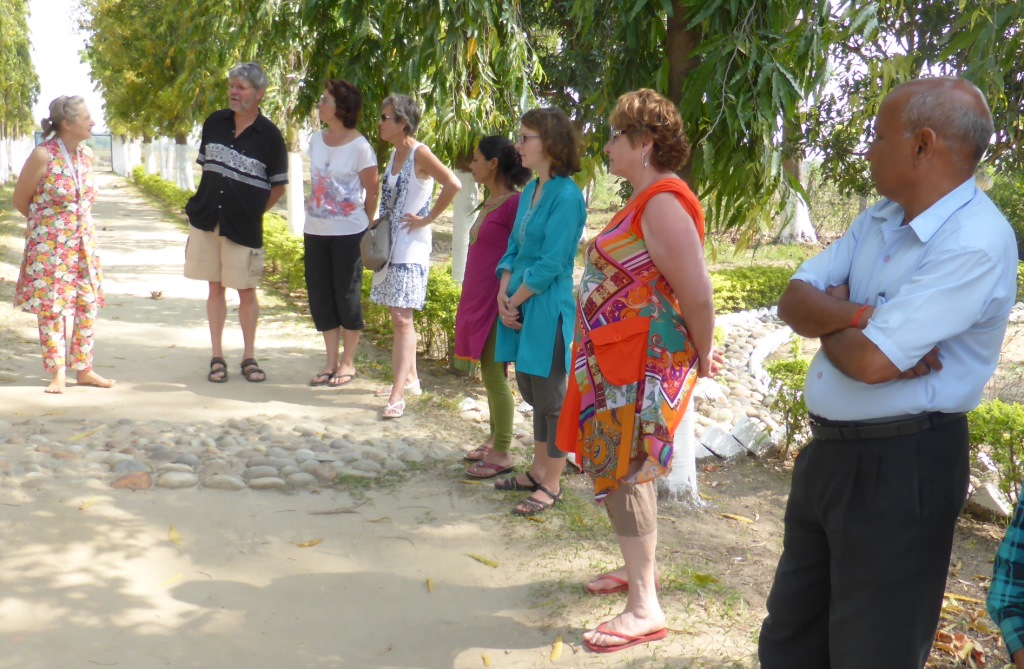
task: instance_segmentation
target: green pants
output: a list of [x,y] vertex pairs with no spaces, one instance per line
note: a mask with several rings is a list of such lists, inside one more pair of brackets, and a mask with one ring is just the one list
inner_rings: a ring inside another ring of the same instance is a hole
[[493,439],[493,450],[500,453],[506,453],[510,450],[515,409],[514,398],[506,374],[506,363],[495,361],[495,346],[497,326],[496,322],[484,345],[480,360],[480,374],[486,391],[490,416],[489,420],[490,434]]

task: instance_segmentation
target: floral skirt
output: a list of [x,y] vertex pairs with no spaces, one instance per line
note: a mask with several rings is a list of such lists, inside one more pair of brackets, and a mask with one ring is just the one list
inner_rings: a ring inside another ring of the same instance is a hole
[[428,269],[427,265],[411,264],[391,264],[388,268],[386,276],[379,284],[375,283],[371,288],[370,299],[374,303],[390,307],[403,308],[422,309],[425,303],[427,289]]

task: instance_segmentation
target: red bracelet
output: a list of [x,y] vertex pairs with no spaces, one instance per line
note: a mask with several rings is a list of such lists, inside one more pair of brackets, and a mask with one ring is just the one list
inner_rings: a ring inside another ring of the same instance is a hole
[[863,312],[869,308],[869,305],[866,304],[859,307],[852,318],[851,327],[858,328],[858,323],[859,319]]

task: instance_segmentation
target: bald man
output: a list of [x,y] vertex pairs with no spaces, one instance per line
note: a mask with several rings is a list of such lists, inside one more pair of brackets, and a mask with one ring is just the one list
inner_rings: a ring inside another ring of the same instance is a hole
[[759,652],[762,669],[920,669],[927,659],[940,613],[956,519],[965,500],[968,482],[968,431],[965,413],[976,407],[996,366],[1016,288],[1017,249],[1009,223],[975,183],[975,170],[994,132],[991,115],[981,91],[963,79],[935,78],[912,81],[893,90],[881,104],[867,156],[880,201],[857,218],[843,237],[798,269],[779,303],[779,315],[797,334],[820,339],[821,347],[810,366],[804,389],[813,438],[796,461],[785,518],[784,548],[767,602],[768,614],[761,629]]

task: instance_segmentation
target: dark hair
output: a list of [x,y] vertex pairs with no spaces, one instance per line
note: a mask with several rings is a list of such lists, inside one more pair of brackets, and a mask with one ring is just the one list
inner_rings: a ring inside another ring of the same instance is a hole
[[509,190],[514,190],[524,185],[530,180],[532,173],[528,168],[523,167],[520,155],[510,140],[504,137],[493,135],[482,138],[479,142],[477,148],[486,160],[497,159],[497,167],[496,178],[502,181]]
[[390,94],[381,104],[381,109],[390,106],[398,118],[405,122],[404,131],[406,136],[410,136],[414,135],[418,127],[421,117],[421,112],[414,99],[407,95],[399,94]]
[[325,87],[334,99],[335,103],[335,115],[343,124],[347,128],[351,129],[356,127],[362,107],[362,95],[358,88],[346,80],[333,79],[325,82]]
[[651,89],[639,89],[620,96],[609,119],[611,126],[626,133],[631,146],[636,147],[636,140],[646,135],[652,139],[650,162],[658,171],[673,171],[678,169],[684,164],[690,153],[690,147],[678,109],[670,100]]
[[538,108],[527,111],[521,118],[521,125],[539,133],[545,153],[551,160],[551,172],[553,176],[568,176],[581,170],[582,143],[579,132],[564,111],[558,108]]

